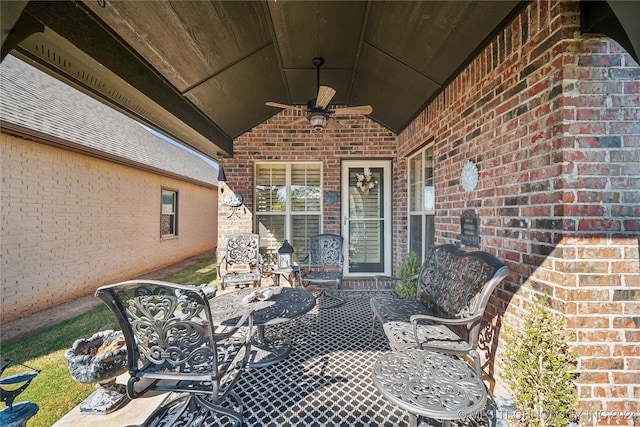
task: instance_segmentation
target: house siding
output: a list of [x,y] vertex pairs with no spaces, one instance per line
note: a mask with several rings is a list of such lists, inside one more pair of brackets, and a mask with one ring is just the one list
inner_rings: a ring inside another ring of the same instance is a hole
[[[90,293],[102,285],[132,278],[183,259],[215,248],[217,233],[217,189],[168,177],[3,133],[0,137],[2,213],[1,246],[1,287],[2,323],[10,321]],[[178,190],[178,238],[160,239],[160,197],[162,187]]]

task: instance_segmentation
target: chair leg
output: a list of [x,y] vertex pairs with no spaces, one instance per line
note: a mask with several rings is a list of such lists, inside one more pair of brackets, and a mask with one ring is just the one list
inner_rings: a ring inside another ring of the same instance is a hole
[[372,316],[372,326],[371,333],[369,341],[372,341],[374,336],[375,331],[376,321],[378,320],[376,315],[374,313]]
[[218,425],[220,420],[215,414],[230,418],[234,427],[240,427],[243,423],[243,414],[244,406],[242,400],[234,392],[228,392],[227,397],[232,405],[229,407],[218,403],[210,402],[210,395],[187,394],[189,395],[181,394],[176,398],[169,398],[166,404],[163,404],[150,415],[140,427],[172,427],[176,425],[187,426],[199,426]]
[[[317,305],[319,309],[325,309],[334,308],[340,306],[345,303],[344,299],[331,295],[327,294],[326,289],[323,288],[320,294],[317,299]],[[333,302],[323,303],[322,304],[321,300],[333,300]]]
[[205,396],[197,395],[195,397],[199,407],[204,407],[213,413],[218,413],[233,419],[233,426],[236,427],[242,426],[243,422],[243,418],[244,404],[238,395],[232,392],[229,392],[226,397],[234,404],[235,410],[221,405],[212,403],[205,398]]
[[176,425],[176,423],[188,408],[191,397],[190,395],[180,395],[176,398],[171,398],[171,394],[168,399],[150,414],[144,422],[139,427],[157,426],[160,427]]

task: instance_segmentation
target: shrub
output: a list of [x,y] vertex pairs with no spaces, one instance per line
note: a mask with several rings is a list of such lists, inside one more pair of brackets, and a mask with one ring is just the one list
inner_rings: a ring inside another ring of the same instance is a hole
[[571,351],[568,343],[572,336],[565,328],[563,319],[550,312],[545,301],[541,302],[534,298],[534,305],[531,312],[527,315],[521,328],[505,327],[505,338],[506,352],[504,358],[505,369],[504,376],[513,393],[515,407],[522,415],[522,425],[535,427],[558,426],[566,426],[569,422],[574,421],[577,398],[574,381],[577,355]]
[[[421,267],[419,259],[415,253],[411,252],[404,259],[396,268],[396,277],[403,278],[418,274],[420,273]],[[396,286],[396,290],[401,297],[405,299],[415,299],[418,280],[414,280],[399,281]]]

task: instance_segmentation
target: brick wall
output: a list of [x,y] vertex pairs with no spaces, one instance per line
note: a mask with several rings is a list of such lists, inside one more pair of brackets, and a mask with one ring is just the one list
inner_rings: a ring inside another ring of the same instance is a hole
[[[552,309],[563,317],[576,336],[572,346],[580,354],[578,388],[583,425],[637,425],[640,395],[640,263],[638,254],[640,222],[640,68],[613,40],[579,34],[580,11],[578,2],[534,1],[474,59],[398,137],[367,119],[351,121],[342,132],[311,133],[306,126],[287,128],[284,124],[298,117],[286,110],[236,140],[234,159],[224,160],[229,185],[242,193],[248,209],[243,227],[251,227],[253,162],[259,161],[323,160],[325,190],[339,191],[339,171],[341,158],[393,158],[393,188],[394,266],[407,253],[407,156],[430,141],[435,142],[436,218],[436,243],[459,242],[460,216],[465,209],[475,209],[481,219],[481,249],[496,255],[508,265],[510,275],[492,297],[487,312],[491,325],[485,332],[487,370],[497,376],[499,391],[505,392],[501,379],[502,323],[517,324],[531,307],[533,297],[549,297]],[[479,165],[480,181],[474,192],[466,193],[461,187],[460,172],[467,159]],[[340,232],[339,203],[325,206],[325,232]]]
[[[404,157],[431,137],[435,138],[436,172],[436,236],[439,243],[458,241],[460,213],[473,207],[481,218],[481,247],[505,261],[511,274],[492,299],[488,311],[493,317],[493,329],[486,338],[492,343],[488,368],[500,375],[501,322],[517,324],[530,307],[533,296],[549,296],[553,309],[564,316],[568,327],[576,332],[574,348],[580,354],[578,387],[583,425],[635,424],[630,414],[638,414],[640,397],[640,271],[638,254],[640,221],[640,67],[613,41],[600,37],[580,35],[578,2],[532,2],[455,80],[398,138],[399,169],[404,168]],[[475,191],[466,194],[460,184],[460,170],[467,159],[478,163],[481,179]],[[400,209],[407,202],[397,199]]]
[[[254,199],[253,176],[255,162],[273,162],[322,161],[323,191],[334,191],[340,194],[340,169],[342,160],[353,159],[393,159],[396,155],[396,138],[395,134],[369,119],[361,116],[350,116],[337,118],[341,126],[339,130],[326,129],[321,132],[312,132],[308,123],[291,127],[288,123],[300,117],[296,111],[284,110],[238,138],[234,142],[234,158],[223,160],[227,179],[226,188],[241,194],[244,201],[244,209],[239,210],[240,214],[229,217],[228,208],[222,206],[224,195],[221,195],[219,215],[219,250],[225,236],[239,230],[245,232],[254,231],[255,223],[252,216]],[[335,204],[323,204],[323,232],[341,234],[340,200]],[[398,178],[394,172],[394,187]]]
[[[1,168],[1,290],[2,322],[6,322],[90,293],[102,285],[131,278],[214,248],[216,243],[217,223],[217,190],[187,183],[1,133],[0,138]],[[162,186],[178,190],[179,238],[160,241],[160,199]]]

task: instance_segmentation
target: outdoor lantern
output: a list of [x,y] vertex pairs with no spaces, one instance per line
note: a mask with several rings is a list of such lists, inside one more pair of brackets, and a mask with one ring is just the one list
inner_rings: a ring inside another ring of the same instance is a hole
[[220,182],[225,182],[227,181],[225,172],[222,164],[219,164],[219,171],[217,180]]
[[282,246],[278,250],[278,268],[289,268],[293,266],[293,254],[294,250],[292,246],[285,240]]

